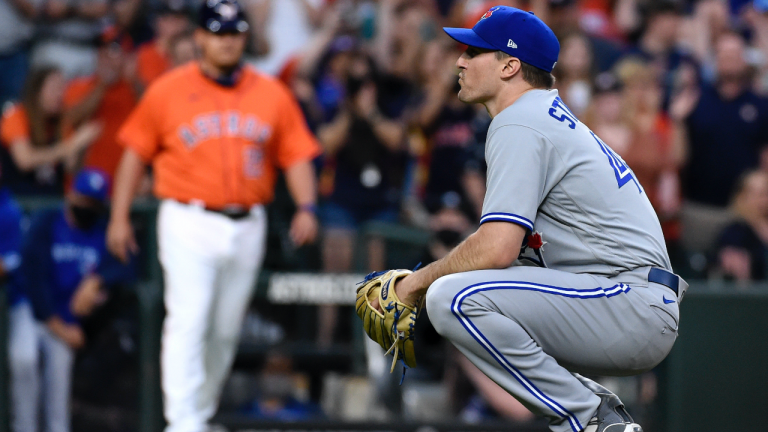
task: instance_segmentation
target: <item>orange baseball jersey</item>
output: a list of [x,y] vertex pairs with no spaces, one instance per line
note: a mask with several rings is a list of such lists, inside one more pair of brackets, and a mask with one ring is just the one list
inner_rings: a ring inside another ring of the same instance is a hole
[[[99,168],[113,177],[122,153],[122,148],[117,144],[116,136],[120,127],[128,117],[136,104],[136,95],[130,84],[125,81],[121,81],[112,85],[107,89],[103,98],[92,119],[101,123],[103,128],[102,133],[86,152],[84,163],[84,167]],[[73,80],[69,85],[64,96],[64,104],[66,108],[70,108],[81,102],[97,85],[97,77],[87,77]],[[72,133],[71,127],[66,133]]]
[[155,179],[154,189],[157,197],[174,199],[182,202],[201,201],[211,208],[222,208],[228,205],[250,205],[269,202],[273,198],[276,168],[285,169],[297,163],[310,160],[320,154],[320,147],[306,125],[302,112],[287,88],[277,80],[257,72],[252,67],[244,67],[237,84],[232,87],[224,87],[204,76],[196,62],[175,69],[159,78],[147,91],[119,134],[120,143],[133,150],[147,163],[153,163]]
[[155,42],[151,42],[143,45],[137,51],[137,75],[142,84],[146,87],[150,85],[157,78],[167,71],[171,69],[172,64],[168,57],[162,53]]
[[22,105],[17,103],[4,111],[0,125],[0,140],[5,147],[9,148],[13,142],[22,139],[30,139],[29,124],[29,120],[25,110]]

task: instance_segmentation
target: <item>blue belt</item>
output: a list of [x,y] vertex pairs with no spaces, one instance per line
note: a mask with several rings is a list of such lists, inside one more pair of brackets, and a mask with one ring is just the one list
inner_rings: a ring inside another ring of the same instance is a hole
[[676,293],[676,295],[679,296],[678,287],[679,289],[679,277],[675,274],[665,270],[658,268],[651,268],[651,269],[648,275],[648,281],[666,286]]

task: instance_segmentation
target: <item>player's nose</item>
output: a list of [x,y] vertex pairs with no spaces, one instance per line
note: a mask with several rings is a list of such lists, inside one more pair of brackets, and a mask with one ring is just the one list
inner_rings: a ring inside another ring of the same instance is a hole
[[460,55],[455,64],[456,66],[457,67],[461,69],[465,69],[467,64],[467,59],[465,58],[466,54],[467,53],[462,53],[462,55]]

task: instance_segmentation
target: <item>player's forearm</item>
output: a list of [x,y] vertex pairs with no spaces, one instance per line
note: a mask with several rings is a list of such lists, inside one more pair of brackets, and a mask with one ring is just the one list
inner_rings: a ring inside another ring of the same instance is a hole
[[128,220],[130,213],[130,207],[140,181],[144,172],[145,165],[138,154],[134,151],[130,149],[125,149],[116,173],[113,193],[111,215],[111,219],[121,219]]
[[489,222],[484,224],[475,232],[443,258],[414,273],[403,281],[406,285],[405,290],[413,293],[413,297],[421,297],[427,290],[429,286],[441,277],[452,274],[477,270],[508,268],[517,258],[526,231],[518,225],[505,222]]
[[290,194],[298,208],[304,208],[310,206],[314,206],[316,202],[316,190],[315,171],[311,161],[305,161],[293,165],[285,170],[285,177],[287,186]]

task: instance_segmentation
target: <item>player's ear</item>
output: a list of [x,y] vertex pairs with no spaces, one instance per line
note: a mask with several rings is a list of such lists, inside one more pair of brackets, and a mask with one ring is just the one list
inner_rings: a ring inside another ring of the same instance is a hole
[[501,71],[501,77],[504,81],[510,79],[519,73],[521,69],[521,63],[519,59],[514,57],[507,57],[504,62],[503,67]]

